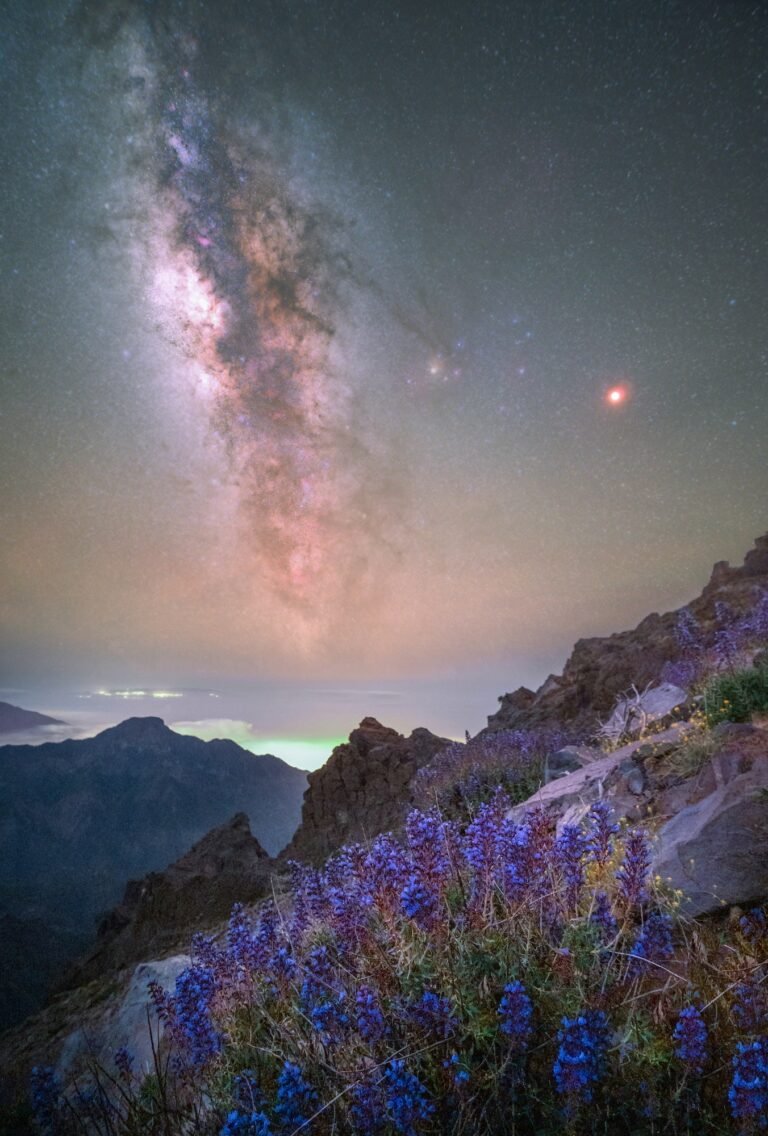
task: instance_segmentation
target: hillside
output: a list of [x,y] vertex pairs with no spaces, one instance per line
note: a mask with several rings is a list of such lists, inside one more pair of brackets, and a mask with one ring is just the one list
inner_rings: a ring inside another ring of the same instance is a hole
[[[561,675],[550,675],[536,691],[523,687],[499,697],[499,709],[488,718],[488,730],[536,728],[548,725],[567,726],[576,731],[588,734],[594,732],[598,719],[607,716],[617,696],[634,684],[640,688],[651,682],[658,682],[665,665],[680,660],[683,649],[675,634],[679,610],[649,614],[635,628],[603,637],[586,638],[577,641]],[[768,589],[768,533],[756,539],[754,548],[746,554],[743,565],[732,568],[725,560],[715,563],[707,586],[686,607],[706,635],[714,633],[726,612],[733,618],[751,607],[757,595]]]
[[5,702],[0,702],[0,734],[11,733],[52,725],[60,725],[64,724],[61,720],[33,711],[28,710]]
[[[286,843],[298,824],[307,775],[270,755],[254,755],[228,740],[206,742],[174,733],[158,718],[133,718],[90,739],[29,746],[0,746],[0,908],[20,919],[42,920],[55,933],[78,937],[82,945],[95,934],[97,919],[119,900],[127,881],[173,862],[206,833],[238,812],[245,812],[261,844],[273,854]],[[40,935],[38,956],[29,959],[31,968],[44,962],[47,946],[46,937]]]

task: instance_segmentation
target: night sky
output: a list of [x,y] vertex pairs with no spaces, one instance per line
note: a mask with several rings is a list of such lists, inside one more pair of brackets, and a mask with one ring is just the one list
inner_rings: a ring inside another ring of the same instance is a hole
[[[341,737],[367,712],[407,731],[420,724],[447,735],[478,729],[502,692],[560,669],[576,637],[618,630],[698,594],[715,559],[738,561],[768,524],[768,322],[766,318],[768,7],[736,1],[439,3],[195,1],[8,3],[0,27],[0,230],[1,698],[94,723],[151,711],[173,720],[237,719],[230,732],[289,738]],[[180,695],[158,711],[152,691]],[[125,700],[115,690],[148,692]]]

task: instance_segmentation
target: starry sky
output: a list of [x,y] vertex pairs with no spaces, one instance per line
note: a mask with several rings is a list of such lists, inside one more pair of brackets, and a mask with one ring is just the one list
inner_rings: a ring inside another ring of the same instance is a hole
[[402,5],[345,0],[34,0],[2,6],[0,18],[0,179],[0,484],[0,698],[95,723],[143,711],[240,735],[328,740],[345,734],[367,712],[407,731],[419,724],[453,736],[481,727],[500,693],[560,669],[576,638],[618,630],[698,594],[715,559],[738,561],[768,524],[768,341],[766,264],[768,8],[741,0],[438,2]]

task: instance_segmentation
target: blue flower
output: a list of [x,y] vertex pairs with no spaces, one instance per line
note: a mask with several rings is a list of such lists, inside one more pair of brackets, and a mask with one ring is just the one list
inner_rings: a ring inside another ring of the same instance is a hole
[[234,1110],[228,1114],[226,1123],[220,1131],[220,1136],[272,1136],[272,1129],[268,1117],[262,1112],[241,1112]]
[[734,1072],[728,1096],[732,1115],[735,1119],[755,1123],[761,1127],[768,1125],[768,1053],[765,1040],[758,1040],[748,1044],[740,1043],[732,1062]]
[[216,978],[210,969],[194,963],[178,976],[172,1001],[172,1014],[176,1032],[182,1042],[192,1065],[203,1066],[220,1052],[221,1038],[214,1026],[210,1014],[211,1003],[218,987]]
[[451,1070],[453,1084],[455,1088],[460,1089],[469,1082],[470,1078],[469,1070],[463,1065],[457,1051],[452,1051],[449,1058],[445,1059],[442,1064],[444,1068]]
[[557,1035],[560,1045],[553,1070],[557,1091],[575,1101],[579,1099],[589,1102],[592,1098],[592,1086],[601,1078],[608,1039],[608,1023],[603,1011],[588,1011],[574,1019],[562,1018],[562,1028]]
[[556,855],[559,867],[565,884],[566,894],[566,902],[571,908],[577,903],[580,891],[584,881],[584,871],[583,858],[586,847],[586,841],[580,828],[576,825],[566,824],[562,829],[556,843]]
[[632,970],[636,973],[643,972],[652,968],[647,964],[668,959],[673,955],[674,951],[672,936],[672,924],[669,915],[654,912],[646,920],[637,937],[632,952],[634,956]]
[[384,1018],[378,995],[371,987],[364,985],[358,989],[355,999],[357,1015],[356,1020],[356,1025],[358,1032],[365,1042],[373,1044],[381,1040],[389,1033],[389,1029]]
[[647,834],[641,829],[629,831],[624,843],[624,860],[616,875],[619,894],[628,907],[639,905],[647,900],[647,881],[652,860],[652,856]]
[[750,979],[737,985],[734,989],[734,1000],[732,1008],[734,1018],[739,1029],[745,1033],[756,1034],[762,1032],[768,1020],[768,1010],[764,988]]
[[125,1046],[121,1046],[115,1053],[113,1059],[114,1064],[121,1078],[126,1082],[130,1082],[133,1075],[133,1071],[132,1067],[134,1062],[133,1056]]
[[437,898],[432,890],[415,874],[411,874],[400,896],[401,907],[405,914],[424,929],[428,929],[433,925],[437,910]]
[[532,1031],[532,1023],[533,1007],[522,983],[518,981],[513,981],[505,986],[497,1011],[500,1018],[500,1029],[509,1039],[513,1050],[520,1051],[524,1050],[529,1042]]
[[30,1082],[30,1093],[32,1110],[35,1121],[42,1132],[54,1136],[57,1129],[61,1103],[61,1088],[54,1069],[50,1066],[36,1066],[31,1069]]
[[361,1136],[374,1136],[382,1131],[386,1124],[385,1107],[383,1096],[380,1087],[364,1081],[353,1086],[350,1093],[351,1102],[350,1111],[355,1133]]
[[408,1017],[420,1027],[438,1037],[446,1038],[452,1035],[458,1027],[458,1021],[455,1015],[450,1001],[432,991],[424,991],[418,1001],[409,1005],[407,1009]]
[[587,816],[588,824],[586,840],[588,853],[597,864],[606,864],[612,854],[614,837],[619,830],[619,826],[611,821],[612,809],[606,800],[598,800],[591,807]]
[[741,916],[739,920],[739,924],[742,935],[748,940],[752,942],[759,942],[765,937],[768,929],[765,913],[761,908],[754,908],[747,913]]
[[696,1007],[690,1006],[685,1008],[680,1013],[673,1034],[673,1039],[675,1043],[675,1053],[679,1060],[688,1067],[693,1074],[701,1076],[707,1060],[707,1049],[708,1031],[700,1012]]
[[613,914],[608,896],[604,891],[598,891],[594,897],[594,906],[589,919],[590,923],[597,927],[604,942],[612,940],[617,935],[618,925]]
[[385,1104],[388,1117],[394,1125],[397,1131],[405,1136],[414,1136],[419,1122],[428,1120],[434,1110],[434,1106],[428,1098],[426,1088],[416,1076],[408,1071],[403,1060],[393,1059],[388,1064],[385,1071]]
[[318,1100],[318,1094],[304,1078],[298,1065],[287,1060],[284,1064],[278,1080],[275,1113],[287,1131],[290,1132],[306,1124],[315,1111]]

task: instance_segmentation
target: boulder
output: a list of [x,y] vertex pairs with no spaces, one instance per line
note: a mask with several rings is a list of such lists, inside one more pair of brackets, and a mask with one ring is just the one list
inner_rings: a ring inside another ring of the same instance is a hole
[[[594,801],[604,797],[610,799],[616,818],[628,816],[632,819],[638,819],[637,801],[634,795],[626,789],[625,779],[633,774],[637,768],[633,757],[642,742],[632,742],[586,764],[565,776],[558,778],[543,786],[526,801],[513,807],[508,815],[519,818],[529,809],[536,807],[550,808],[560,816],[576,805],[583,816]],[[676,724],[657,736],[660,742],[675,740],[679,741],[685,730],[684,724]]]
[[[723,732],[723,747],[688,788],[693,799],[686,803],[685,787],[677,786],[660,803],[664,811],[679,809],[659,830],[654,872],[683,893],[683,910],[694,917],[733,904],[745,904],[768,897],[768,733],[750,726]],[[702,796],[702,786],[711,790]]]
[[579,747],[573,746],[566,746],[546,757],[544,768],[544,783],[546,784],[550,782],[582,768],[584,764],[580,756]]
[[153,1045],[157,1045],[157,1022],[147,1015],[149,982],[157,982],[165,991],[172,991],[178,976],[190,963],[189,955],[179,954],[159,960],[144,962],[136,967],[127,985],[116,998],[111,999],[87,1016],[86,1020],[64,1038],[56,1059],[56,1071],[62,1082],[66,1083],[93,1062],[114,1076],[114,1054],[121,1047],[126,1047],[134,1059],[133,1070],[140,1076],[154,1071]]

